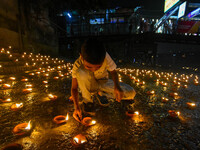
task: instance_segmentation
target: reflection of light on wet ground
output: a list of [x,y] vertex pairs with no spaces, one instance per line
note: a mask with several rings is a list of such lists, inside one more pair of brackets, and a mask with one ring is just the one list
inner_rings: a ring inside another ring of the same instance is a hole
[[132,118],[132,120],[135,121],[133,122],[137,124],[141,122],[144,122],[144,117],[140,114],[138,115],[134,115]]
[[27,101],[30,103],[33,103],[33,97],[37,94],[35,93],[29,93],[27,97]]

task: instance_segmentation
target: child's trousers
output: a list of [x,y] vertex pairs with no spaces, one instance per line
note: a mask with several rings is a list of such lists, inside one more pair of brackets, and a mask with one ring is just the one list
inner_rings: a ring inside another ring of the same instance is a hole
[[[114,84],[113,80],[105,78],[106,79],[98,79],[100,80],[95,79],[94,74],[94,73],[85,69],[81,68],[79,68],[77,73],[77,77],[78,85],[81,91],[84,103],[92,102],[93,104],[92,94],[99,92],[102,93],[100,94],[106,96],[109,98],[115,98],[114,91]],[[120,82],[120,86],[124,93],[122,100],[133,100],[136,94],[135,90],[129,85],[124,83]]]

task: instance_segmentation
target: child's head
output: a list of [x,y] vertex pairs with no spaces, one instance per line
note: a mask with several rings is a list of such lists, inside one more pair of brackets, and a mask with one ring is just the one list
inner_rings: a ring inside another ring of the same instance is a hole
[[87,40],[86,40],[82,46],[81,49],[81,55],[83,59],[83,63],[86,69],[91,70],[89,71],[94,71],[98,70],[101,66],[105,58],[106,53],[105,49],[103,45],[103,43],[102,43],[96,39],[92,38],[91,38]]

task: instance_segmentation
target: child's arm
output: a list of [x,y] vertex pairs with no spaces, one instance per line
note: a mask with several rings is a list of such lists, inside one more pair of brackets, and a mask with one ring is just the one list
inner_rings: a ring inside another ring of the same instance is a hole
[[114,71],[110,71],[110,73],[112,77],[114,84],[114,93],[117,101],[120,102],[123,96],[123,91],[120,86],[119,84],[118,75],[116,71],[117,70],[112,70]]
[[78,100],[79,102],[78,93],[78,83],[76,78],[72,78],[72,80],[71,93],[75,108],[75,110],[73,114],[73,116],[75,119],[80,121],[82,118],[82,114],[79,104]]

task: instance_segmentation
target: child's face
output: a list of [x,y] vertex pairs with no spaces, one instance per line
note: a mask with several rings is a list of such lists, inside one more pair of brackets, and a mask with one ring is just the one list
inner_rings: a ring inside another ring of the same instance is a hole
[[103,64],[92,64],[88,62],[85,60],[83,60],[83,64],[86,69],[90,71],[94,72],[99,69],[102,65]]

